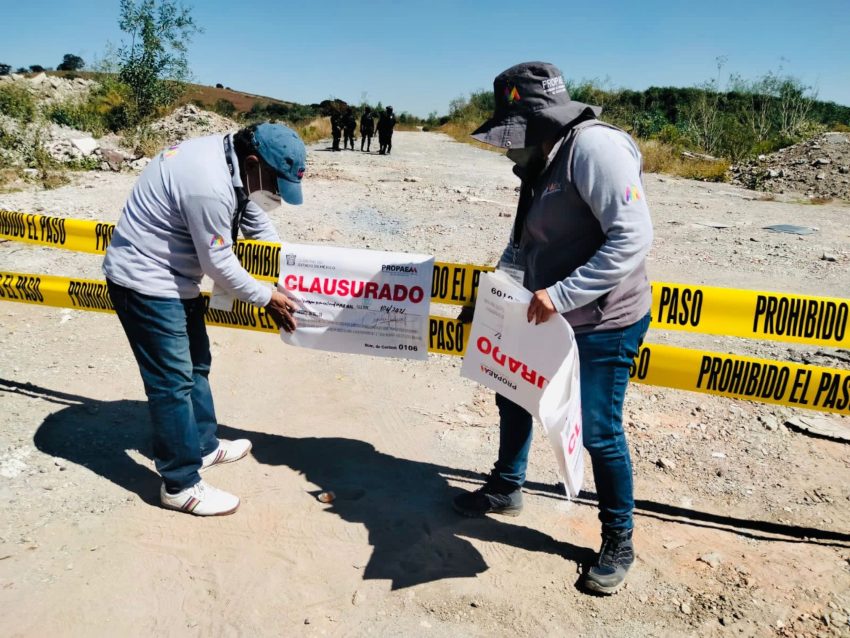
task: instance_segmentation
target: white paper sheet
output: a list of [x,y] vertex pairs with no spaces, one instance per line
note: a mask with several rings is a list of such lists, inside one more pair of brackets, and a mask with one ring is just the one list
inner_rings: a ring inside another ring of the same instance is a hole
[[286,244],[281,255],[279,287],[302,307],[295,314],[298,326],[294,333],[280,332],[284,341],[292,345],[330,351],[412,359],[427,359],[431,283],[434,257],[426,255],[343,248],[322,245]]
[[583,459],[578,352],[571,326],[558,314],[538,326],[527,322],[527,308],[533,294],[520,286],[506,274],[499,271],[482,275],[471,334],[460,375],[485,385],[526,409],[541,422],[552,447],[569,496],[576,497],[583,483]]

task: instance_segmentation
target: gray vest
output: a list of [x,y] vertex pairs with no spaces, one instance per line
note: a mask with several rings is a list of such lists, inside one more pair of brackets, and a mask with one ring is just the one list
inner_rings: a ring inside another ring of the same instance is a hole
[[[604,126],[617,130],[615,126],[594,119],[582,122],[571,128],[565,136],[555,157],[535,183],[532,202],[525,221],[520,250],[526,267],[525,287],[533,291],[545,288],[568,277],[575,269],[585,264],[603,245],[605,236],[599,222],[588,205],[583,200],[573,182],[572,160],[575,141],[582,131],[592,126]],[[612,290],[593,302],[563,314],[576,333],[624,328],[636,322],[649,312],[651,304],[651,293],[644,262]]]

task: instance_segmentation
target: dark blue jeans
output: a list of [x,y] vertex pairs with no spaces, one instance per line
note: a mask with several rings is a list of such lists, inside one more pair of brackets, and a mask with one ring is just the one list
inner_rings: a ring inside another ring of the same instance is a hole
[[190,487],[200,481],[199,471],[202,456],[213,452],[219,445],[215,435],[217,424],[208,376],[212,362],[204,319],[205,302],[202,296],[192,299],[161,298],[144,295],[107,280],[109,294],[138,364],[148,401],[154,436],[153,453],[157,470],[163,478],[167,489],[174,491]]
[[[650,319],[648,315],[626,329],[576,334],[580,360],[581,392],[584,446],[590,455],[599,501],[599,516],[604,532],[631,530],[633,526],[632,512],[634,508],[632,466],[622,420],[623,405],[629,378],[629,368],[647,331]],[[493,471],[497,482],[508,489],[524,484],[532,435],[532,418],[526,410],[497,394],[496,401],[500,414],[500,440],[499,455]]]

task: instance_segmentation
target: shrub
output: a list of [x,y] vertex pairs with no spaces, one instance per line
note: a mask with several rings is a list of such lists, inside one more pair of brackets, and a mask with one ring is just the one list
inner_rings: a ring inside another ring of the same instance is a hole
[[23,87],[15,83],[11,83],[0,86],[0,113],[4,114],[13,118],[27,123],[33,120],[36,110],[35,100],[31,94]]
[[72,99],[57,103],[47,108],[45,114],[48,119],[57,123],[81,130],[87,131],[98,137],[110,131],[116,132],[130,126],[136,119],[128,87],[113,77],[105,76],[99,79],[100,85],[84,100]]
[[215,102],[212,110],[217,113],[223,116],[228,117],[233,117],[236,111],[236,107],[233,102],[227,99],[220,99]]
[[133,149],[134,153],[141,156],[152,157],[165,147],[167,141],[163,133],[151,129],[148,125],[143,124],[137,126],[126,133],[124,137],[124,144],[128,147]]

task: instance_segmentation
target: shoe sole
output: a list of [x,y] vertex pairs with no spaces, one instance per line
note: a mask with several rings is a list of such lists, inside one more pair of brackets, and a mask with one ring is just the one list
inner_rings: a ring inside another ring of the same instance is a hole
[[617,593],[622,587],[624,583],[622,582],[618,585],[606,587],[594,581],[585,581],[585,588],[594,593],[605,595],[611,595]]
[[250,452],[252,448],[252,443],[245,451],[243,454],[236,458],[231,459],[217,462],[205,467],[201,467],[199,470],[199,474],[215,466],[235,462],[242,459]]
[[458,513],[469,518],[480,518],[484,517],[488,514],[495,514],[508,517],[518,517],[523,508],[518,508],[499,510],[494,510],[486,512],[481,512],[470,510],[465,510],[459,507],[454,502],[452,505],[454,510]]
[[166,509],[201,517],[224,516],[233,514],[237,511],[241,503],[237,503],[235,507],[230,510],[212,514],[202,514],[192,511],[187,511],[179,507],[173,506],[163,502],[161,502],[161,506]]

